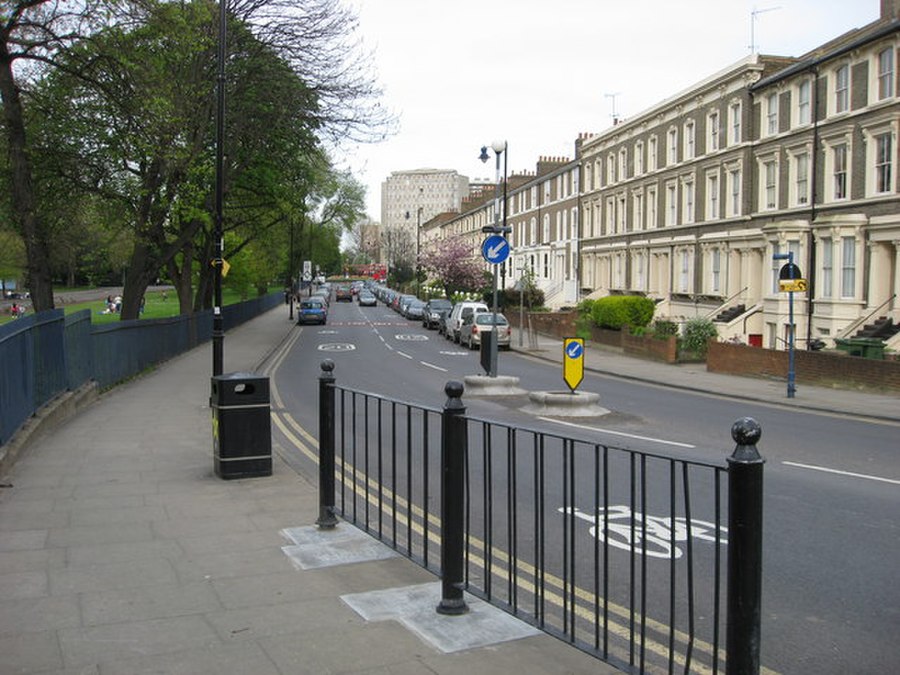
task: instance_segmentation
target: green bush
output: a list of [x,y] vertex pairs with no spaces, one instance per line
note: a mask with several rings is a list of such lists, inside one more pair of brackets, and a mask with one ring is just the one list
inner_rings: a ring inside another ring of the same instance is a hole
[[707,351],[707,344],[709,339],[718,337],[718,332],[713,322],[709,319],[695,318],[690,320],[685,324],[682,345],[683,350],[691,353],[701,358],[705,358]]
[[678,324],[672,321],[666,320],[656,320],[652,326],[652,336],[659,339],[664,339],[671,336],[678,336]]
[[601,327],[620,331],[624,326],[639,327],[646,327],[651,321],[656,304],[651,299],[638,296],[608,296],[594,301],[592,308],[592,317],[595,324]]

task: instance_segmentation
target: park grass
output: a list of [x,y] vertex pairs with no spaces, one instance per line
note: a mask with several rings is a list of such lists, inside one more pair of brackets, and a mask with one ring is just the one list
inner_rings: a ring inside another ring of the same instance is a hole
[[[153,319],[173,317],[179,315],[179,304],[176,295],[172,289],[167,291],[151,291],[145,294],[145,301],[144,312],[140,315],[139,319]],[[104,313],[106,306],[105,298],[92,301],[66,304],[62,305],[65,314],[70,314],[86,309],[90,310],[92,324],[103,324],[112,323],[120,320],[120,315],[116,313]],[[239,303],[246,299],[236,292],[226,288],[222,292],[223,306]],[[0,324],[12,321],[12,316],[5,314],[0,316]],[[54,291],[57,297],[64,298],[67,290]],[[67,289],[71,292],[78,289]]]

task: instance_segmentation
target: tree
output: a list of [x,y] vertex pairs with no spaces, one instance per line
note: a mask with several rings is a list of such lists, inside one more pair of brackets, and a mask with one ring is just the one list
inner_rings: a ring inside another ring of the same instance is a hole
[[460,236],[441,240],[439,246],[430,247],[421,254],[421,265],[424,270],[432,275],[443,284],[446,297],[450,298],[453,293],[461,291],[473,291],[479,289],[484,283],[484,267],[477,259],[468,244]]

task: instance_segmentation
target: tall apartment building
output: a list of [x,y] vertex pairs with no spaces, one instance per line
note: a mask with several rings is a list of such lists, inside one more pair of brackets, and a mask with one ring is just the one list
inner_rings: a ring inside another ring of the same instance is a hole
[[469,179],[454,170],[424,169],[406,171],[394,171],[382,184],[382,203],[381,224],[383,231],[404,230],[415,237],[416,223],[422,224],[438,214],[450,211],[458,211],[463,199],[469,194]]

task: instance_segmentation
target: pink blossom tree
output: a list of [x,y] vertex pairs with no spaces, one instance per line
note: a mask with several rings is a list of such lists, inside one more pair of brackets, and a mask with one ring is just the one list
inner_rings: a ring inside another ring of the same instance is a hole
[[476,291],[484,285],[485,274],[483,265],[476,256],[469,245],[460,237],[454,237],[430,243],[429,247],[420,254],[420,265],[428,274],[442,284],[447,298],[454,293],[461,291]]

